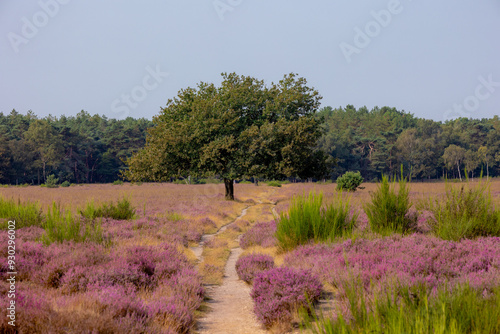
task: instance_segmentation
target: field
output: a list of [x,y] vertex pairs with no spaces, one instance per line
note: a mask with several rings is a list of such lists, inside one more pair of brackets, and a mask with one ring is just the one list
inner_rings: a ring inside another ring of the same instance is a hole
[[[6,311],[12,300],[16,300],[14,317],[18,333],[256,333],[298,331],[323,333],[392,332],[424,333],[433,332],[497,332],[500,327],[500,239],[474,230],[474,236],[452,239],[456,234],[435,227],[432,203],[445,203],[452,187],[460,195],[461,184],[441,183],[410,183],[408,195],[411,205],[405,217],[414,224],[403,233],[378,232],[364,209],[380,185],[369,183],[363,184],[364,189],[339,195],[333,184],[295,183],[274,187],[266,185],[235,184],[235,201],[224,200],[224,185],[147,184],[87,185],[53,189],[38,187],[0,187],[1,254],[1,308]],[[340,200],[350,201],[346,218],[342,222],[352,219],[355,223],[352,230],[343,229],[340,234],[324,239],[319,236],[291,247],[285,246],[276,230],[292,209],[297,195],[307,195],[310,191],[323,194],[323,208]],[[492,210],[486,209],[493,230],[500,222],[500,181],[495,180],[489,183]],[[15,281],[8,281],[9,275],[8,240],[15,240]],[[15,333],[4,310],[0,323],[0,333]],[[15,239],[9,236],[7,221],[16,218]],[[467,185],[468,189],[478,189],[479,182]],[[8,297],[14,287],[15,299]]]

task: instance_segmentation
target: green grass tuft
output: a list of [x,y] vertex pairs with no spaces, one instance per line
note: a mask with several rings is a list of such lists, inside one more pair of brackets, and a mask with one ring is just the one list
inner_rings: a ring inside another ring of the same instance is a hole
[[38,203],[29,202],[31,201],[21,202],[20,199],[16,201],[12,199],[6,199],[0,196],[0,218],[4,218],[6,220],[0,226],[1,229],[7,229],[7,221],[12,220],[16,220],[16,227],[19,228],[31,226],[41,226],[43,217],[41,208]]

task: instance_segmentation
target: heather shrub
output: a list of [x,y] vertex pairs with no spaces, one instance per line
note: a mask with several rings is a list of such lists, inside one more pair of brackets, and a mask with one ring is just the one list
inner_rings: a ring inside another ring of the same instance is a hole
[[400,179],[398,192],[396,195],[395,186],[396,182],[389,183],[387,176],[383,176],[382,181],[378,186],[376,191],[371,194],[371,202],[366,204],[364,210],[366,212],[372,231],[379,233],[383,235],[388,235],[392,233],[406,233],[413,228],[416,223],[408,214],[411,205],[409,197],[409,189],[407,185],[407,181],[403,178]]
[[342,190],[354,192],[361,184],[364,180],[359,171],[357,172],[353,172],[349,171],[344,174],[343,175],[338,177],[336,181],[337,185],[337,190]]
[[447,185],[446,193],[443,199],[430,199],[425,207],[434,214],[434,218],[429,222],[434,233],[441,238],[447,240],[459,240],[465,238],[474,238],[482,236],[500,236],[500,212],[495,210],[490,190],[489,184],[485,183],[480,183],[476,186],[462,186],[459,188]]
[[276,245],[276,239],[275,232],[276,234],[277,225],[276,221],[272,220],[273,221],[257,223],[244,234],[242,236],[240,240],[240,248],[246,249],[252,246],[258,245],[264,247],[272,247]]
[[300,309],[308,309],[314,301],[318,300],[321,294],[322,286],[319,280],[307,270],[299,270],[285,267],[281,267],[262,272],[257,274],[254,279],[254,283],[251,295],[255,303],[254,310],[259,321],[267,328],[277,325],[290,324],[294,317]]
[[35,203],[28,201],[21,203],[20,198],[17,202],[12,199],[6,199],[0,196],[0,218],[5,218],[6,222],[0,223],[0,229],[7,229],[7,221],[11,220],[16,222],[16,230],[23,227],[34,226],[41,226],[43,217],[42,215],[42,211],[38,203]]
[[293,196],[288,214],[280,213],[280,219],[277,227],[276,236],[279,247],[283,250],[289,250],[313,240],[316,242],[332,240],[337,237],[349,235],[352,231],[355,225],[357,214],[350,214],[350,201],[342,198],[342,192],[339,193],[334,203],[322,208],[322,203],[323,195],[310,192],[308,196]]
[[116,219],[117,220],[127,220],[131,219],[135,216],[136,210],[132,206],[130,200],[127,198],[123,198],[117,201],[116,206],[113,202],[103,203],[100,205],[96,205],[93,200],[87,204],[83,210],[78,210],[79,214],[88,219],[93,220],[99,217]]
[[249,255],[240,256],[236,263],[236,270],[239,278],[249,284],[251,284],[256,274],[274,268],[274,260],[271,256],[267,255],[259,254],[247,254]]

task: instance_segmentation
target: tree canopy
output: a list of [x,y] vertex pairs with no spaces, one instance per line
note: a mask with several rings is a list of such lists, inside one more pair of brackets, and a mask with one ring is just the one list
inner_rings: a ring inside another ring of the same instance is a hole
[[167,105],[154,120],[155,126],[149,130],[145,147],[127,160],[128,170],[124,172],[124,176],[131,181],[166,181],[172,177],[189,176],[197,177],[217,175],[224,179],[226,187],[226,198],[234,200],[233,179],[253,176],[268,178],[281,178],[295,176],[303,178],[323,175],[327,172],[325,156],[315,148],[318,140],[322,134],[320,126],[322,120],[314,116],[320,104],[321,97],[317,91],[307,86],[306,80],[294,74],[285,75],[281,81],[268,87],[261,81],[249,76],[222,73],[223,80],[219,88],[212,83],[199,83],[196,88],[182,89],[175,98],[168,101]]

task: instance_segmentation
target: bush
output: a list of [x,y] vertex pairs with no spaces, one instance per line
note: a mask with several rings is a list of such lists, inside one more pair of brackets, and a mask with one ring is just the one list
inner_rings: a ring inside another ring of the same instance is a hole
[[85,209],[77,211],[83,216],[88,219],[93,220],[99,217],[116,219],[117,220],[126,220],[131,219],[134,217],[136,210],[132,206],[129,199],[123,198],[116,203],[116,205],[111,202],[101,204],[100,206],[96,206],[93,200],[86,205]]
[[337,181],[337,190],[342,190],[355,192],[364,180],[359,171],[357,172],[353,172],[349,171],[337,178],[336,183]]
[[236,264],[236,270],[239,278],[249,284],[251,284],[256,274],[274,268],[274,260],[271,256],[267,255],[259,254],[249,254],[240,257]]
[[254,285],[251,294],[255,304],[254,310],[258,319],[265,327],[269,328],[275,325],[284,324],[289,324],[293,320],[296,313],[301,309],[308,309],[314,301],[318,300],[321,294],[322,286],[319,280],[308,271],[283,267],[269,270],[257,274],[254,279]]
[[435,199],[428,202],[426,208],[434,214],[434,218],[429,222],[434,233],[441,238],[447,240],[459,240],[465,238],[469,239],[484,236],[500,236],[500,212],[496,211],[492,199],[489,187],[489,184],[481,183],[474,187],[466,187],[462,186],[459,188],[447,185],[446,196],[441,200]]
[[66,180],[66,182],[65,180],[62,184],[61,182],[61,187],[70,187],[71,183],[70,182]]
[[282,186],[281,182],[277,181],[273,181],[275,180],[267,182],[268,187],[269,186],[276,187],[280,187]]
[[397,195],[395,191],[395,181],[390,185],[387,176],[383,176],[382,181],[378,186],[376,191],[371,194],[371,203],[365,204],[365,210],[372,230],[383,235],[388,235],[394,232],[403,234],[409,231],[417,222],[408,213],[411,206],[409,198],[409,189],[405,179],[401,178],[399,182],[399,189]]
[[58,188],[59,186],[57,184],[59,180],[59,179],[54,176],[55,175],[51,175],[46,178],[45,185],[48,188]]
[[277,226],[276,236],[279,245],[282,250],[289,250],[313,240],[317,242],[331,240],[337,237],[349,235],[352,231],[355,225],[357,215],[350,212],[350,202],[343,199],[342,192],[339,193],[336,201],[332,204],[322,208],[322,192],[318,195],[314,193],[310,192],[308,196],[301,196],[293,197],[291,203],[288,214],[281,212],[279,222]]
[[21,203],[20,198],[18,201],[5,199],[2,197],[0,197],[0,218],[5,218],[6,222],[0,225],[2,229],[7,229],[7,221],[11,220],[16,222],[16,229],[24,227],[33,226],[41,226],[43,217],[42,215],[42,211],[38,203],[28,202]]
[[275,235],[277,227],[276,221],[272,220],[273,221],[257,223],[241,237],[240,242],[240,248],[246,249],[252,246],[258,245],[264,247],[273,247],[276,243],[276,239]]
[[124,182],[121,180],[116,180],[111,184],[116,185],[123,185]]

